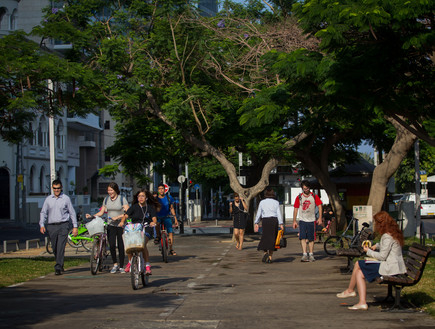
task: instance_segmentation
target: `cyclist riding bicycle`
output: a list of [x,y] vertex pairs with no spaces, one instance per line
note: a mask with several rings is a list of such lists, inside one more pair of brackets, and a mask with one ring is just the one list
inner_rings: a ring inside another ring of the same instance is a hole
[[[157,214],[158,220],[158,224],[163,223],[169,236],[169,254],[176,255],[176,253],[173,249],[174,241],[174,231],[172,225],[172,221],[171,217],[174,217],[175,223],[175,227],[178,227],[178,221],[176,217],[175,210],[173,206],[174,200],[170,195],[165,194],[165,184],[158,184],[158,195],[157,199],[161,206],[160,210]],[[160,240],[160,225],[157,225],[156,232],[157,236],[155,240],[155,244],[158,244]]]
[[[156,209],[159,210],[160,209],[160,205],[157,200],[155,200],[150,192],[144,189],[141,189],[135,194],[132,205],[127,211],[125,216],[131,219],[131,224],[126,224],[129,225],[149,223],[149,226],[146,227],[144,231],[145,235],[145,246],[143,254],[145,259],[145,264],[146,274],[151,275],[151,266],[149,260],[149,253],[146,245],[149,240],[153,234],[153,227],[157,225]],[[130,270],[132,255],[128,253],[129,262],[124,270],[128,273]]]

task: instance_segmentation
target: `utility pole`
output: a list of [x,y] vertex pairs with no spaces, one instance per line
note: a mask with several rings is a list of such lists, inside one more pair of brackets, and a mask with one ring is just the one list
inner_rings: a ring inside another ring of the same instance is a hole
[[421,212],[420,209],[420,192],[421,194],[420,187],[420,169],[419,164],[420,160],[419,139],[416,139],[415,143],[414,141],[415,161],[415,208],[414,210],[416,222],[416,232],[419,237],[420,231]]
[[49,102],[50,115],[49,118],[49,142],[50,164],[50,188],[52,183],[56,178],[55,155],[55,149],[54,118],[52,114],[51,115],[52,109],[52,103],[53,87],[53,83],[51,79],[48,79]]

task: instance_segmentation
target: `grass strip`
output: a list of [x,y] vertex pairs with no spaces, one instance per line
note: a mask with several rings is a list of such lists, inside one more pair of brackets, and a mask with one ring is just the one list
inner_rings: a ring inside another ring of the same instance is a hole
[[[33,258],[0,258],[0,288],[27,281],[54,272],[54,262],[53,258],[39,257]],[[88,259],[81,258],[65,257],[64,268],[66,269],[80,265],[84,263],[89,263]]]

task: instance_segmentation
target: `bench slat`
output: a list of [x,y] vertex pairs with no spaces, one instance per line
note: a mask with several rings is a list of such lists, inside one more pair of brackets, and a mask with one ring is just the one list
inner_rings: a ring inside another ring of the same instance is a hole
[[410,251],[408,251],[408,257],[418,261],[422,263],[424,261],[425,257],[423,256],[421,256]]
[[407,257],[405,263],[406,267],[411,266],[418,268],[420,268],[422,266],[422,262],[418,261],[415,260],[409,257]]
[[424,257],[426,257],[430,252],[430,248],[426,247],[424,247],[415,243],[409,248],[409,251],[414,252],[412,253],[418,254]]

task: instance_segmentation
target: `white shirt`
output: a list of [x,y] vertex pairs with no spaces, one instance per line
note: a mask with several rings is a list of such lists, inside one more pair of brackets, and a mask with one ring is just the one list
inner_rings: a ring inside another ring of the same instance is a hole
[[279,204],[280,203],[276,200],[271,198],[267,198],[267,199],[262,200],[259,204],[254,224],[258,224],[261,218],[274,217],[278,218],[279,225],[283,225],[283,221]]

